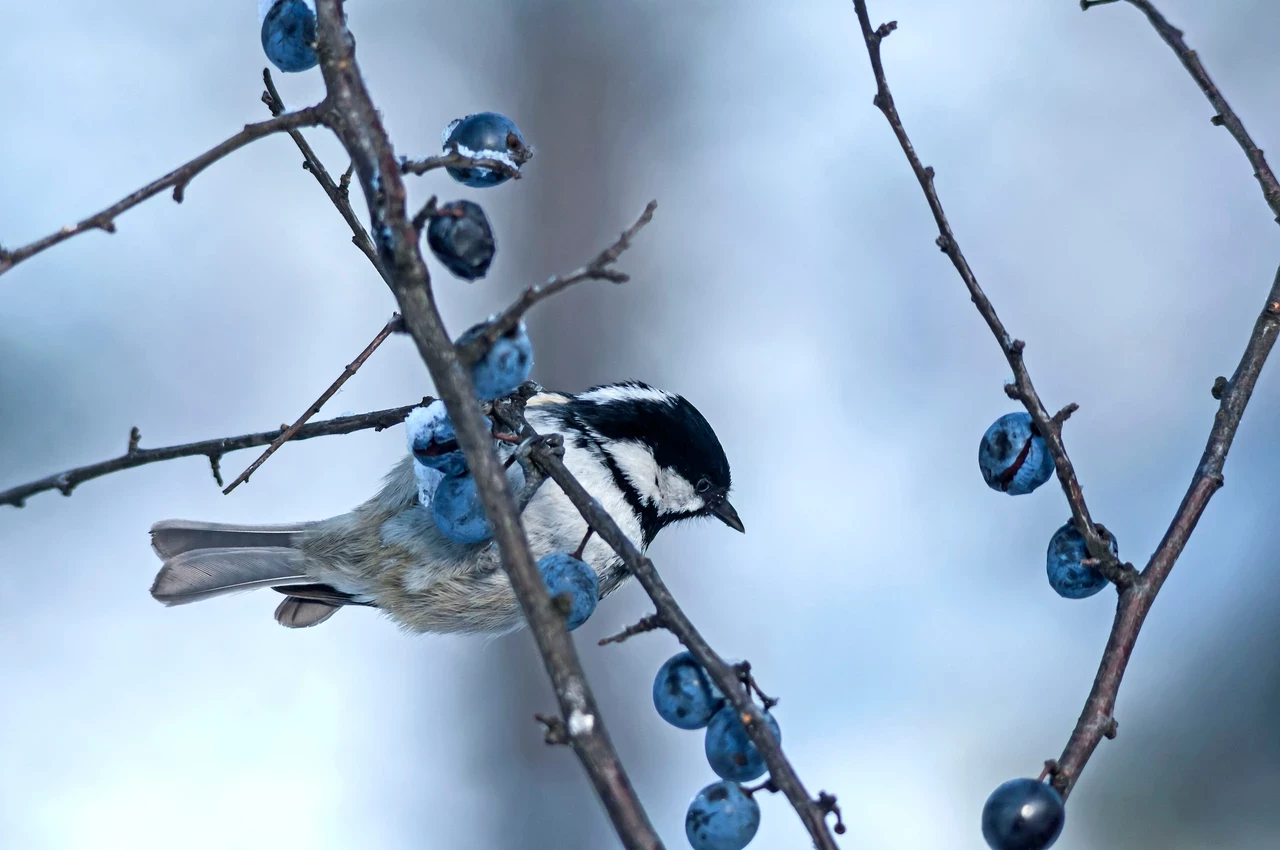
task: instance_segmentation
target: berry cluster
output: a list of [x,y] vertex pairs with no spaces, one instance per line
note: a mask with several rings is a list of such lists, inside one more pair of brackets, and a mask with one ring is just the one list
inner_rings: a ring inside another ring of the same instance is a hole
[[[704,747],[708,763],[721,780],[702,789],[690,804],[686,816],[686,834],[693,850],[741,850],[752,840],[759,826],[760,811],[751,789],[743,788],[740,783],[758,779],[767,771],[764,758],[750,739],[742,720],[694,657],[688,652],[681,652],[666,661],[655,676],[652,693],[655,709],[662,718],[675,727],[687,730],[706,729]],[[766,706],[763,715],[775,737],[780,739],[780,728]]]
[[[1029,414],[1019,412],[1004,415],[988,428],[981,439],[978,455],[979,466],[985,481],[992,489],[1012,495],[1026,495],[1051,479],[1055,468],[1043,436],[1039,434]],[[1109,581],[1088,562],[1090,558],[1083,536],[1069,520],[1054,533],[1047,548],[1046,567],[1050,587],[1064,598],[1081,599],[1099,593]],[[1118,555],[1117,539],[1099,523],[1096,528],[1109,545],[1112,556]]]
[[[1012,780],[1001,785],[992,793],[983,810],[982,827],[984,837],[992,850],[1046,850],[1058,839],[1065,819],[1064,803],[1057,791],[1045,782],[1028,778]],[[1002,415],[984,433],[979,447],[978,460],[983,478],[992,489],[1012,495],[1026,495],[1047,482],[1054,474],[1055,466],[1045,441],[1027,412]],[[1094,567],[1083,536],[1072,521],[1068,521],[1053,534],[1048,545],[1046,567],[1049,584],[1056,593],[1067,599],[1081,599],[1094,595],[1107,586],[1109,580]],[[1112,556],[1119,556],[1116,538],[1103,525],[1095,524],[1096,529],[1107,543]]]
[[[471,545],[491,540],[492,531],[474,479],[457,442],[455,429],[442,402],[438,400],[411,412],[406,421],[409,448],[414,458],[421,503],[429,504],[436,527],[453,542]],[[549,592],[566,616],[568,628],[572,630],[583,624],[595,610],[599,597],[599,583],[595,570],[581,558],[581,546],[576,553],[554,552],[540,558],[538,567]],[[528,374],[527,368],[505,371],[489,361],[503,361],[503,354],[491,354],[476,364],[477,384],[487,380],[490,386],[510,386],[503,394],[513,393]],[[525,476],[509,443],[495,439],[495,449],[506,456],[506,472],[513,491],[520,494],[525,488]],[[485,427],[493,433],[494,424],[486,418]],[[520,375],[524,375],[514,384],[509,383]]]

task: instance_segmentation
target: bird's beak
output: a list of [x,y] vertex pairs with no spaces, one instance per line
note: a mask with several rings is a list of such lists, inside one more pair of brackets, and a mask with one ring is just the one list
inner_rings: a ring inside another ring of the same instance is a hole
[[745,533],[745,528],[737,512],[727,499],[722,499],[709,506],[710,513],[719,519],[732,529]]

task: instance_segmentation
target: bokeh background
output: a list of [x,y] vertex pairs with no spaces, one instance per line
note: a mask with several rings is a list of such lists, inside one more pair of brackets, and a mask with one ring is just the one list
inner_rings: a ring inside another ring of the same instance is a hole
[[[659,215],[624,261],[631,285],[583,285],[532,316],[540,382],[566,391],[632,376],[687,394],[713,421],[731,457],[746,537],[707,523],[666,532],[652,554],[686,608],[724,655],[750,658],[778,706],[787,750],[809,787],[838,793],[854,848],[980,850],[979,811],[992,787],[1059,754],[1091,682],[1114,607],[1110,591],[1080,603],[1058,599],[1044,581],[1044,548],[1068,511],[1055,486],[1016,500],[985,489],[974,463],[980,433],[1011,406],[1000,388],[1009,371],[944,256],[920,192],[872,99],[873,83],[850,2],[571,2],[567,0],[360,0],[348,8],[363,69],[401,154],[432,154],[449,119],[488,108],[512,115],[539,151],[524,180],[481,192],[437,174],[411,180],[411,195],[480,200],[497,228],[499,252],[489,279],[467,286],[436,268],[437,297],[455,331],[506,303],[520,287],[582,264],[657,197]],[[334,515],[365,499],[405,445],[401,429],[289,445],[231,497],[220,495],[202,458],[155,465],[0,509],[0,846],[7,848],[602,848],[616,844],[572,754],[545,746],[531,715],[555,705],[528,634],[485,640],[406,636],[371,612],[347,611],[319,629],[291,633],[272,622],[273,594],[249,595],[166,611],[146,593],[157,566],[145,531],[162,517],[279,522]],[[1233,368],[1279,260],[1276,227],[1240,154],[1184,71],[1138,13],[1122,3],[1082,14],[1073,0],[876,0],[871,16],[902,24],[884,47],[891,85],[968,256],[1011,331],[1028,341],[1028,363],[1049,406],[1079,402],[1066,437],[1095,515],[1117,532],[1124,557],[1144,564],[1183,494],[1213,418],[1212,380]],[[395,305],[283,135],[235,154],[195,180],[180,208],[162,196],[120,218],[117,235],[85,234],[0,279],[0,487],[122,452],[132,424],[152,446],[270,428],[299,414],[384,323]],[[1102,745],[1073,796],[1061,848],[1272,848],[1280,821],[1280,587],[1276,580],[1278,371],[1265,372],[1212,506],[1148,621],[1119,701],[1120,738]],[[267,113],[259,101],[263,60],[250,1],[7,4],[0,64],[0,240],[19,245],[104,206]],[[649,610],[634,585],[605,602],[577,640],[618,746],[668,847],[682,847],[684,806],[712,778],[699,735],[663,725],[648,701],[653,672],[677,645],[663,634],[598,649],[594,641]],[[1162,0],[1263,147],[1280,149],[1274,2]],[[324,411],[326,416],[412,402],[432,388],[408,339],[391,340]],[[766,799],[758,849],[808,844],[784,799]],[[317,72],[276,76],[289,106],[318,101],[323,85]],[[347,162],[324,131],[307,133],[335,173]],[[254,458],[249,451],[223,459],[230,475]]]

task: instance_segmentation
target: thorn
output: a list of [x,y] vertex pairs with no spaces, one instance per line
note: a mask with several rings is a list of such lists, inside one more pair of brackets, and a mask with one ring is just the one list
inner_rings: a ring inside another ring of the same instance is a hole
[[210,454],[209,458],[211,470],[215,481],[218,487],[223,487],[224,483],[221,474],[220,466],[221,454]]
[[636,635],[651,631],[667,628],[666,622],[662,615],[657,613],[643,617],[634,624],[627,627],[622,631],[611,636],[603,638],[598,641],[598,646],[603,646],[614,643],[620,643]]
[[1056,775],[1059,769],[1057,761],[1053,759],[1049,759],[1044,762],[1044,767],[1037,781],[1043,781],[1047,778]]
[[1211,391],[1211,394],[1214,399],[1220,401],[1223,397],[1228,387],[1228,379],[1223,376],[1219,376],[1215,378]]
[[138,426],[133,426],[130,431],[126,455],[132,455],[137,452],[141,436]]
[[180,183],[174,186],[172,197],[175,202],[180,204],[184,201],[185,183]]
[[544,742],[549,745],[567,745],[570,739],[564,722],[558,717],[535,714],[533,718],[544,726]]
[[779,790],[771,778],[766,780],[758,786],[751,787],[747,786],[741,786],[741,790],[749,797],[761,791],[766,791],[770,793],[777,793]]
[[1079,405],[1073,402],[1068,404],[1052,416],[1051,420],[1059,429],[1070,417],[1074,413],[1079,410]]
[[827,815],[834,814],[836,819],[836,823],[833,829],[835,833],[841,835],[846,832],[846,828],[843,823],[840,808],[837,803],[837,798],[833,795],[824,791],[820,791],[819,795],[814,805],[819,808],[822,812],[824,819]]

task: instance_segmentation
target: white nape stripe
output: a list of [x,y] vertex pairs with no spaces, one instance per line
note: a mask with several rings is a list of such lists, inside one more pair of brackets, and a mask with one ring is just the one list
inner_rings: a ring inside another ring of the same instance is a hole
[[602,404],[625,401],[646,401],[658,403],[673,404],[676,396],[666,391],[646,386],[640,386],[628,384],[621,384],[602,387],[587,392],[579,396],[579,400]]

